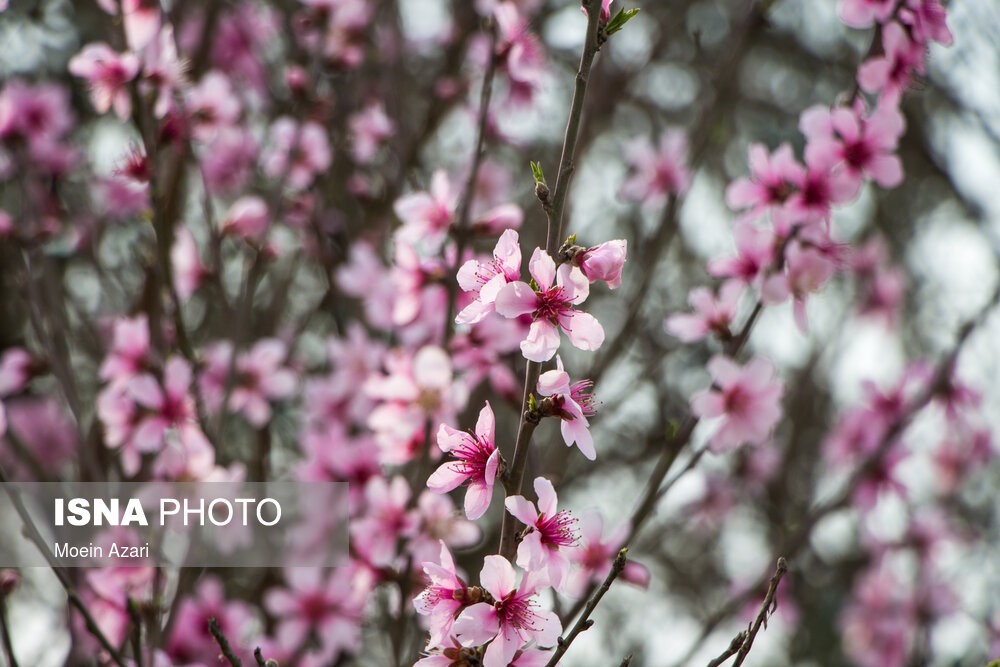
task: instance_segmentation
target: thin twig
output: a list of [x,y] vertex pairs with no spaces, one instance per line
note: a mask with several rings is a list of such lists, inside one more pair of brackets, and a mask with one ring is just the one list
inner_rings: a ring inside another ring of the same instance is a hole
[[262,655],[262,651],[260,647],[256,647],[253,654],[258,667],[267,667],[267,662]]
[[[118,651],[111,643],[101,629],[85,604],[76,591],[69,577],[58,564],[44,539],[39,532],[25,506],[18,492],[8,488],[6,490],[11,499],[15,509],[21,519],[28,538],[35,544],[64,588],[70,603],[80,614],[84,621],[86,628],[108,654],[112,661],[120,667],[126,667],[124,660]],[[9,480],[0,468],[0,484],[6,484]]]
[[[627,548],[622,548],[618,553],[613,563],[611,571],[606,578],[601,586],[587,604],[583,614],[565,638],[560,637],[556,648],[546,667],[554,667],[559,661],[579,634],[592,626],[594,621],[589,618],[614,581],[626,566]],[[623,664],[627,665],[631,659],[630,655]]]
[[718,667],[739,651],[743,644],[747,635],[746,631],[740,631],[733,639],[730,644],[724,652],[709,662],[707,667]]
[[767,620],[777,607],[777,603],[775,599],[777,588],[782,578],[787,571],[787,563],[784,557],[778,557],[776,571],[770,580],[768,590],[757,616],[749,630],[739,651],[733,667],[740,667],[745,660],[761,627],[766,627]]
[[0,590],[0,639],[2,639],[2,644],[5,657],[10,667],[20,667],[15,657],[7,619],[6,600],[6,595]]
[[566,199],[572,174],[574,170],[574,159],[590,73],[594,58],[601,47],[600,36],[600,20],[601,4],[600,0],[584,0],[583,4],[588,16],[587,32],[576,77],[570,112],[568,118],[556,181],[556,185],[551,200],[551,205],[545,209],[548,216],[548,229],[546,249],[552,254],[561,246],[563,229],[562,224]]
[[242,667],[242,662],[233,650],[227,638],[221,629],[216,618],[212,616],[208,623],[210,632],[222,651],[222,656],[225,657],[232,667]]
[[[544,204],[548,224],[546,250],[554,258],[561,244],[561,222],[583,110],[588,80],[594,57],[599,49],[599,30],[600,0],[585,0],[584,6],[588,14],[588,27],[566,128],[554,196]],[[511,464],[504,482],[506,496],[516,495],[521,492],[530,441],[536,425],[529,417],[529,399],[536,385],[541,369],[541,363],[529,361],[526,368],[519,429]],[[509,559],[513,556],[515,526],[517,522],[506,512],[502,522],[499,554]]]
[[[460,263],[467,245],[470,232],[469,228],[472,202],[474,198],[476,183],[483,160],[488,128],[489,108],[498,58],[496,52],[498,37],[498,28],[491,19],[489,28],[490,32],[490,56],[484,77],[480,96],[477,134],[472,162],[463,193],[457,212],[454,230],[456,238],[456,261]],[[446,313],[445,346],[449,343],[455,331],[455,311],[458,288],[458,281],[453,275],[448,285],[448,306]]]
[[633,653],[629,653],[621,662],[619,667],[629,667],[633,658]]
[[130,620],[131,626],[129,634],[135,667],[144,667],[142,648],[142,621],[139,607],[134,599],[128,598],[126,602],[127,610]]

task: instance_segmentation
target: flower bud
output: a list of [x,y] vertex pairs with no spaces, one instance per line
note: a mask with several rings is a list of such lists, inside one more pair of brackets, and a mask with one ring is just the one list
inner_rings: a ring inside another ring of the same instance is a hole
[[17,571],[10,569],[2,569],[0,572],[0,596],[7,596],[14,592],[20,584],[21,578]]
[[612,290],[620,286],[622,269],[626,259],[627,245],[626,240],[614,240],[592,247],[575,255],[574,262],[591,282],[604,280]]

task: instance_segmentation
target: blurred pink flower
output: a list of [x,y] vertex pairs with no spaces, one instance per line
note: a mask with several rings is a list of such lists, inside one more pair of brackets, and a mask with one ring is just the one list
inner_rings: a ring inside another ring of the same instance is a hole
[[270,224],[270,213],[267,205],[261,197],[254,195],[248,195],[240,198],[231,205],[222,222],[221,230],[222,234],[233,234],[249,242],[258,243],[263,241]]
[[714,380],[713,388],[697,393],[691,400],[692,411],[700,418],[723,417],[721,425],[709,441],[708,446],[710,450],[717,453],[729,451],[745,443],[760,444],[767,440],[782,414],[781,399],[784,389],[783,383],[775,379],[775,368],[769,360],[756,356],[744,366],[738,366],[733,360],[721,355],[717,355],[708,362],[708,369]]
[[862,90],[868,93],[880,95],[879,105],[896,105],[905,89],[910,83],[913,73],[925,73],[926,46],[910,39],[905,30],[899,23],[893,22],[883,27],[881,32],[884,55],[874,57],[862,63],[858,70],[857,80]]
[[730,326],[735,318],[740,298],[746,288],[742,281],[733,279],[723,283],[716,296],[709,288],[699,287],[692,290],[688,297],[688,301],[695,311],[691,314],[676,314],[667,318],[664,325],[666,332],[686,342],[692,342],[700,340],[711,334],[717,335],[725,341],[730,335]]
[[287,647],[301,647],[312,634],[320,644],[315,656],[316,664],[330,664],[342,653],[356,650],[360,641],[361,617],[371,582],[365,574],[355,566],[350,565],[330,569],[298,567],[285,569],[286,588],[271,589],[264,595],[264,606],[277,620],[276,637],[280,645]]
[[435,346],[425,346],[412,355],[400,350],[391,351],[385,358],[386,374],[371,375],[361,388],[366,394],[381,403],[368,415],[367,424],[374,431],[384,463],[399,463],[409,461],[423,441],[427,423],[454,422],[457,412],[466,402],[467,392],[463,383],[454,379],[450,359],[443,349]]
[[106,113],[113,107],[116,114],[123,122],[131,115],[131,100],[127,85],[138,73],[140,64],[137,56],[132,53],[117,54],[106,43],[93,43],[85,46],[81,52],[69,60],[68,68],[71,73],[88,81],[91,88],[91,99],[97,112],[101,114]]
[[691,183],[691,175],[688,168],[688,149],[687,138],[682,130],[669,130],[661,135],[658,147],[654,148],[646,137],[632,142],[625,148],[625,159],[630,168],[630,174],[621,187],[621,193],[624,198],[641,203],[652,208],[660,207],[664,204],[668,196],[681,193],[687,190]]
[[838,4],[838,13],[842,21],[852,28],[863,29],[869,28],[875,23],[884,23],[892,14],[898,3],[897,0],[841,0]]
[[[623,524],[606,538],[603,537],[603,518],[597,510],[583,512],[579,523],[580,537],[577,548],[568,550],[567,554],[571,562],[579,566],[570,572],[565,591],[572,597],[578,598],[584,595],[590,585],[603,582],[611,570],[613,562],[628,536],[628,525]],[[650,576],[649,569],[629,558],[620,576],[622,580],[644,588],[648,587]]]
[[795,190],[796,184],[802,182],[805,176],[805,169],[795,158],[790,145],[785,143],[769,154],[766,147],[761,144],[751,144],[748,150],[750,176],[735,180],[727,188],[725,194],[726,204],[734,210],[750,209],[748,216],[755,219],[767,212],[778,211],[783,207]]
[[317,174],[329,168],[332,162],[332,154],[326,132],[322,126],[315,122],[310,121],[300,125],[290,117],[281,117],[271,125],[268,144],[261,156],[261,165],[265,174],[272,179],[284,179],[284,183],[293,190],[301,190],[309,186]]
[[379,144],[394,134],[394,125],[385,112],[383,104],[379,101],[371,101],[362,110],[352,115],[348,120],[348,124],[352,139],[352,156],[357,164],[366,165],[372,162],[376,154]]
[[210,619],[215,618],[221,630],[238,652],[242,653],[247,649],[243,642],[253,617],[249,605],[239,600],[227,601],[221,580],[213,576],[206,576],[200,580],[196,592],[182,599],[177,608],[172,630],[166,646],[167,653],[171,659],[181,664],[196,662],[212,663],[218,659],[219,647],[208,629]]

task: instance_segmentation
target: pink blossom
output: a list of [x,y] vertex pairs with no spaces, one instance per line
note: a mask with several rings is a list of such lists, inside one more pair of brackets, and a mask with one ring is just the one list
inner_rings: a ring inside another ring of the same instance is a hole
[[626,258],[627,244],[626,240],[612,240],[576,253],[573,260],[590,282],[605,281],[610,289],[617,289],[621,284],[621,275]]
[[748,150],[748,157],[751,174],[749,178],[741,178],[736,180],[727,187],[725,197],[727,205],[734,210],[750,209],[749,217],[756,218],[767,212],[780,210],[795,190],[796,184],[802,182],[806,173],[801,164],[796,161],[790,145],[785,143],[769,155],[765,146],[761,144],[751,144]]
[[882,104],[866,118],[862,116],[861,108],[838,107],[832,110],[823,106],[816,106],[806,110],[800,117],[800,129],[807,138],[805,153],[807,163],[843,164],[859,186],[863,175],[867,174],[883,188],[894,188],[903,180],[903,174],[901,162],[894,152],[905,127],[905,122],[901,113],[893,106]]
[[913,72],[925,73],[926,46],[910,39],[901,25],[894,22],[886,25],[882,31],[882,40],[884,55],[872,58],[865,62],[859,67],[857,80],[862,90],[868,93],[881,95],[880,104],[893,104],[897,103],[904,89],[909,85]]
[[166,432],[169,428],[191,424],[196,418],[193,400],[189,394],[192,375],[190,367],[185,360],[174,356],[167,363],[164,369],[162,386],[151,374],[140,375],[130,380],[127,389],[128,394],[136,403],[149,411],[139,422],[131,440],[140,452],[155,452],[162,446]]
[[762,289],[762,300],[767,303],[781,303],[791,295],[794,299],[794,316],[797,325],[804,334],[808,328],[806,305],[806,299],[809,294],[819,291],[830,279],[836,271],[837,265],[831,254],[834,248],[825,249],[814,243],[807,245],[795,240],[789,244],[785,251],[786,267],[785,273],[773,275],[766,280]]
[[682,193],[690,187],[691,177],[688,167],[688,147],[686,134],[680,130],[669,130],[661,135],[658,147],[654,148],[647,139],[643,138],[630,143],[625,150],[625,159],[630,168],[630,174],[623,184],[621,190],[621,195],[628,200],[640,202],[651,208],[661,207],[669,195]]
[[34,373],[36,364],[30,354],[21,347],[13,347],[5,351],[0,358],[0,399],[20,392],[24,389]]
[[517,281],[520,275],[521,252],[516,231],[509,229],[500,236],[493,253],[493,259],[485,263],[471,258],[461,266],[457,274],[458,285],[465,291],[473,294],[473,301],[460,312],[455,321],[460,324],[471,324],[481,321],[490,313],[494,311],[497,294],[508,283]]
[[781,399],[784,389],[783,383],[775,379],[775,368],[769,360],[757,356],[742,367],[727,357],[717,355],[708,362],[708,369],[714,380],[713,388],[698,393],[691,400],[692,411],[701,418],[723,417],[722,424],[707,444],[712,452],[731,451],[743,443],[761,444],[768,438],[782,414]]
[[427,487],[438,493],[446,493],[462,485],[467,486],[465,501],[466,516],[471,520],[479,519],[488,508],[493,494],[493,489],[501,463],[500,453],[495,446],[495,418],[488,400],[480,412],[474,433],[461,432],[442,422],[437,433],[437,444],[442,451],[451,455],[453,459],[442,464],[427,480]]
[[170,254],[173,271],[173,280],[178,297],[182,300],[188,300],[202,283],[209,274],[201,260],[197,243],[192,232],[186,227],[181,227],[176,230],[174,243]]
[[884,23],[892,14],[897,4],[897,0],[841,0],[838,4],[838,13],[842,21],[850,27],[861,29],[869,28],[875,23]]
[[895,447],[883,456],[879,457],[874,466],[858,484],[852,496],[852,503],[862,511],[869,511],[875,506],[880,496],[885,492],[893,493],[904,499],[907,497],[906,487],[897,479],[896,469],[901,462],[908,457],[908,452],[901,447]]
[[[6,411],[5,427],[31,454],[32,459],[42,465],[48,473],[57,476],[64,465],[77,453],[78,437],[75,425],[59,402],[51,398],[25,396],[0,402],[0,412]],[[0,463],[12,480],[34,480],[37,476],[37,470],[33,470],[13,451],[9,444],[0,441]]]
[[8,82],[0,92],[0,140],[10,141],[16,137],[25,139],[32,147],[56,144],[73,127],[73,120],[69,104],[69,96],[67,90],[61,86],[50,84],[43,84],[30,86],[17,78]]
[[452,554],[442,540],[440,546],[440,563],[427,561],[421,564],[429,585],[412,601],[418,614],[429,616],[430,636],[427,647],[432,648],[442,646],[446,637],[450,634],[457,612],[470,602],[467,583],[457,574]]
[[371,565],[378,567],[391,566],[397,554],[398,539],[413,537],[418,526],[409,508],[410,488],[405,479],[399,475],[390,479],[378,476],[369,480],[365,487],[365,508],[361,518],[355,519],[351,525],[351,546]]
[[318,639],[320,646],[316,652],[317,664],[330,664],[342,653],[354,651],[360,643],[361,618],[370,580],[357,566],[351,565],[326,570],[319,568],[289,568],[284,571],[288,587],[269,590],[264,597],[264,607],[278,619],[276,637],[282,646],[300,647],[312,633]]
[[388,353],[385,360],[387,375],[373,375],[363,385],[362,390],[381,403],[368,415],[367,424],[373,430],[380,447],[382,460],[387,463],[402,463],[411,459],[422,443],[427,423],[453,422],[458,411],[465,403],[467,394],[464,384],[454,379],[450,359],[441,347],[425,346],[412,355],[399,350]]
[[587,418],[596,414],[595,404],[596,400],[591,392],[594,383],[586,379],[571,384],[569,375],[564,371],[561,359],[557,355],[557,368],[540,374],[536,389],[540,395],[550,397],[554,411],[561,421],[561,433],[568,448],[575,443],[582,453],[590,460],[595,460],[596,456],[592,436],[589,431],[589,422]]
[[99,370],[99,376],[102,380],[111,381],[127,379],[143,371],[149,363],[150,351],[150,335],[147,318],[144,314],[132,319],[119,319],[114,322],[111,347]]
[[482,532],[478,525],[462,516],[456,509],[452,499],[446,495],[441,495],[428,489],[420,493],[416,504],[415,515],[417,527],[408,549],[415,563],[432,559],[436,556],[440,540],[455,548],[472,547],[482,539]]
[[173,28],[169,23],[161,27],[158,34],[146,47],[143,54],[143,73],[139,88],[144,92],[151,91],[157,95],[153,110],[155,118],[164,118],[176,104],[173,98],[175,92],[180,89],[185,80],[185,63],[178,58]]
[[858,577],[849,598],[850,602],[841,615],[840,623],[846,652],[859,667],[902,667],[908,663],[907,659],[912,645],[916,611],[911,593],[890,570],[883,566],[877,566]]
[[832,205],[846,202],[857,196],[859,181],[848,169],[834,169],[838,157],[835,152],[821,150],[805,153],[807,169],[796,174],[791,182],[796,188],[788,198],[780,215],[774,219],[775,229],[779,235],[787,235],[796,223],[829,222],[832,210]]
[[362,300],[367,321],[379,329],[388,330],[393,328],[393,313],[396,291],[382,261],[372,244],[364,240],[360,240],[352,244],[346,262],[336,269],[334,278],[338,288],[345,294]]
[[461,374],[471,391],[484,379],[488,379],[493,391],[506,400],[520,400],[521,383],[508,365],[502,362],[504,356],[519,349],[520,344],[527,332],[529,326],[518,319],[492,318],[474,325],[467,331],[457,333],[449,345],[456,370]]
[[717,295],[707,288],[699,287],[692,290],[688,297],[688,302],[696,312],[692,314],[678,314],[668,317],[665,322],[665,330],[685,342],[694,342],[714,333],[724,340],[730,336],[730,327],[737,314],[737,308],[745,287],[742,281],[733,279],[726,282],[720,287]]
[[172,630],[166,646],[169,657],[176,662],[183,664],[197,661],[209,663],[217,659],[219,651],[218,645],[208,630],[209,620],[215,618],[221,630],[238,650],[245,647],[243,643],[253,617],[248,605],[240,600],[227,601],[222,583],[215,576],[208,576],[200,580],[196,593],[184,598],[177,608]]
[[507,667],[519,649],[525,644],[532,641],[543,647],[555,645],[562,628],[559,619],[553,612],[537,610],[537,603],[533,598],[539,589],[538,580],[529,574],[523,578],[519,587],[515,588],[516,576],[514,569],[506,558],[496,555],[485,556],[480,578],[481,584],[494,597],[494,604],[479,603],[467,608],[460,614],[453,627],[454,634],[464,646],[477,646],[491,642],[486,649],[483,661],[483,667]]
[[507,510],[527,527],[527,533],[518,546],[517,565],[527,571],[544,572],[550,585],[558,590],[562,590],[566,583],[570,563],[565,552],[574,549],[579,536],[576,527],[577,520],[566,510],[557,510],[557,495],[550,481],[542,476],[534,480],[534,488],[538,498],[537,512],[534,504],[519,495],[506,497],[505,504]]
[[495,307],[500,315],[510,318],[531,313],[532,323],[527,337],[521,344],[522,354],[529,360],[538,362],[547,361],[554,355],[559,345],[559,330],[564,331],[573,345],[582,350],[597,350],[604,341],[604,331],[598,320],[588,313],[577,311],[572,307],[583,302],[589,294],[589,282],[579,270],[566,264],[561,265],[557,271],[554,260],[540,248],[536,248],[529,263],[529,270],[538,287],[537,291],[522,281],[511,282],[502,287],[496,298]]
[[190,118],[193,136],[201,142],[210,142],[221,128],[235,124],[241,113],[241,105],[229,78],[216,69],[205,74],[197,85],[187,91],[186,100],[186,110]]
[[332,161],[332,154],[326,132],[318,123],[310,121],[301,125],[291,118],[283,117],[276,120],[271,126],[268,145],[261,157],[261,166],[267,176],[274,179],[284,179],[284,183],[293,190],[300,190],[309,186],[317,174],[329,168]]
[[370,164],[375,157],[379,144],[394,133],[394,125],[385,112],[383,104],[378,101],[372,101],[363,110],[349,117],[348,124],[352,138],[352,153],[354,160],[357,164]]
[[262,198],[255,195],[249,195],[236,200],[230,207],[223,220],[221,230],[223,234],[231,233],[250,242],[259,243],[263,240],[270,223],[270,215],[268,207]]
[[117,116],[124,121],[131,115],[131,100],[127,85],[139,72],[139,60],[134,53],[117,54],[106,43],[93,43],[86,46],[81,52],[70,59],[68,67],[70,72],[76,76],[87,79],[91,87],[91,98],[97,113],[106,114],[113,106]]
[[953,42],[953,37],[946,23],[947,12],[938,0],[906,0],[905,6],[900,12],[900,18],[902,22],[910,27],[915,40],[922,43],[937,42],[945,46],[951,46]]
[[740,220],[732,228],[738,256],[730,258],[717,258],[710,261],[706,268],[710,275],[721,278],[735,278],[748,285],[757,284],[772,263],[776,239],[773,230],[759,227],[748,220]]
[[255,139],[244,127],[226,127],[219,129],[211,143],[206,146],[201,157],[201,166],[207,188],[214,194],[223,194],[241,190],[245,185],[257,160],[259,148]]
[[394,203],[394,213],[404,223],[398,234],[400,238],[408,243],[416,243],[423,238],[432,245],[440,241],[454,221],[455,210],[457,203],[457,195],[453,193],[448,176],[442,169],[433,174],[429,191],[410,194],[402,197]]
[[[603,582],[612,568],[612,564],[618,553],[628,536],[628,525],[623,524],[606,538],[603,537],[603,519],[600,513],[594,510],[583,513],[579,522],[580,536],[577,548],[566,551],[570,561],[579,566],[569,574],[566,587],[568,595],[579,598],[585,594],[589,586]],[[620,576],[622,580],[643,588],[647,588],[651,577],[648,569],[630,558]]]
[[530,22],[522,7],[508,0],[496,3],[493,12],[499,32],[495,54],[490,55],[486,49],[486,41],[483,42],[484,57],[494,57],[498,60],[497,67],[500,72],[505,73],[509,81],[508,101],[514,105],[531,103],[536,91],[540,89],[545,72],[545,50],[537,38],[530,30]]
[[[279,339],[268,338],[257,341],[249,351],[238,354],[235,365],[231,362],[233,352],[232,344],[227,341],[209,346],[206,351],[206,364],[200,379],[201,388],[207,405],[214,410],[220,410],[227,390],[230,389],[227,409],[244,415],[248,422],[256,428],[261,428],[271,419],[272,413],[271,403],[287,399],[295,393],[298,381],[295,372],[286,366],[288,354],[287,345]],[[235,371],[230,384],[230,370]]]

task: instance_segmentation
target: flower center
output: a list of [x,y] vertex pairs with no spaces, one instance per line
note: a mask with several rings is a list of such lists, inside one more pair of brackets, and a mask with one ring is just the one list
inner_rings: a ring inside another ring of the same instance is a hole
[[542,543],[557,547],[574,545],[578,538],[576,531],[577,520],[564,509],[550,517],[542,516],[536,525],[536,529],[540,532]]
[[484,479],[486,475],[487,462],[494,450],[494,446],[475,435],[473,435],[461,444],[453,449],[451,453],[459,462],[458,469],[461,473],[469,476],[465,484]]
[[534,625],[537,616],[532,609],[534,605],[531,600],[516,596],[518,592],[514,591],[496,604],[496,608],[501,627],[508,626],[518,630],[527,630],[532,631],[536,629]]
[[856,142],[846,143],[843,150],[844,158],[848,165],[855,170],[859,170],[870,162],[873,156],[872,151],[866,141],[854,141]]
[[534,320],[545,319],[555,325],[559,325],[559,318],[572,313],[572,305],[566,296],[563,288],[558,286],[554,286],[545,291],[536,291],[537,301],[536,308],[532,315]]

